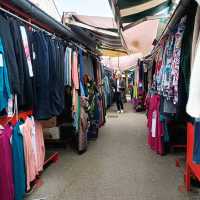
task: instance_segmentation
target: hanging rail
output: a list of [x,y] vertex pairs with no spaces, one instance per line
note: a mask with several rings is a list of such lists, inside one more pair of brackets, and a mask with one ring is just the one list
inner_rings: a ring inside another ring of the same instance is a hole
[[176,8],[173,13],[170,19],[162,33],[157,43],[157,44],[152,51],[152,53],[144,58],[150,59],[155,56],[159,49],[159,47],[160,43],[164,36],[170,32],[177,24],[180,20],[181,18],[184,14],[187,8],[190,3],[191,0],[181,0]]
[[24,19],[16,15],[5,9],[1,7],[0,6],[0,10],[8,14],[13,17],[14,17],[19,20],[25,23],[34,28],[46,33],[50,35],[55,35],[38,26],[28,21],[27,21]]
[[32,3],[26,0],[3,0],[5,1],[0,1],[1,10],[13,16],[35,28],[46,32],[49,34],[52,34],[58,36],[63,39],[72,43],[77,44],[74,46],[79,46],[79,48],[84,49],[93,54],[98,55],[99,53],[96,49],[96,43],[89,38],[81,38],[80,35],[71,30],[69,27],[65,26],[47,14],[39,8]]

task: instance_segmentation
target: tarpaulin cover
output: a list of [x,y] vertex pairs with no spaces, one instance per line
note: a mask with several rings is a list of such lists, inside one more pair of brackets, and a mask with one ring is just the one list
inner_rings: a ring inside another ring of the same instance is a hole
[[[99,48],[104,56],[108,56],[113,58],[104,58],[103,61],[108,67],[114,69],[118,68],[118,56],[119,58],[119,68],[123,71],[129,68],[137,63],[137,59],[147,55],[153,48],[152,43],[156,37],[159,20],[154,20],[146,21],[135,26],[123,32],[122,33],[123,38],[127,48],[128,48],[129,52],[133,52],[130,56],[125,54],[121,41],[122,38],[110,35],[101,31],[111,31],[111,34],[116,33],[117,27],[115,23],[112,18],[104,17],[96,17],[77,15],[73,14],[71,20],[72,20],[71,24],[77,22],[82,23],[75,25],[81,29],[85,29],[81,24],[87,25],[88,25],[87,30],[93,36],[91,37],[95,37],[100,44],[100,48]],[[94,30],[91,28],[93,27],[97,28]]]
[[151,51],[153,46],[152,45],[153,41],[156,37],[159,23],[159,20],[150,20],[139,24],[129,29],[125,30],[122,34],[127,45],[128,49],[134,53],[138,53],[139,52],[143,54],[145,57]]
[[77,15],[73,13],[64,13],[64,15],[63,20],[65,24],[69,26],[74,30],[81,32],[96,41],[96,43],[99,49],[109,49],[117,51],[117,50],[122,51],[124,51],[124,47],[123,42],[120,37],[118,31],[118,29],[115,22],[113,18],[106,17],[86,16],[81,15]]
[[122,71],[124,71],[137,64],[138,58],[141,58],[142,56],[142,54],[141,53],[137,53],[135,54],[130,55],[126,56],[114,57],[113,58],[107,57],[103,57],[102,62],[105,65],[109,68],[115,69],[119,69],[118,68]]

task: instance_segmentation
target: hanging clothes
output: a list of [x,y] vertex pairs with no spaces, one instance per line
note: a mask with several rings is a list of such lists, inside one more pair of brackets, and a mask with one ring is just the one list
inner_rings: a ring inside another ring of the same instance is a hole
[[82,96],[80,100],[80,129],[78,138],[79,138],[78,146],[78,150],[81,152],[86,150],[87,148],[87,139],[88,141],[87,137],[88,127],[89,126],[88,121],[88,119],[89,121],[87,112],[88,110],[88,102],[87,98]]
[[21,109],[31,108],[33,104],[33,81],[32,79],[34,74],[33,73],[33,68],[31,59],[30,55],[30,51],[27,33],[25,28],[24,25],[16,20],[11,18],[9,21],[10,21],[10,28],[12,32],[12,38],[14,46],[14,50],[16,55],[17,62],[17,66],[19,77],[20,88],[20,92],[18,96],[18,101],[19,109],[23,108]]
[[36,158],[35,151],[36,146],[33,145],[33,141],[35,138],[35,134],[33,134],[33,130],[34,126],[33,121],[29,118],[27,118],[25,122],[20,128],[23,135],[24,147],[25,162],[26,168],[26,187],[27,191],[30,190],[30,183],[35,180],[37,173],[38,175],[37,166],[37,162]]
[[51,117],[50,108],[50,100],[49,81],[50,77],[49,72],[49,65],[50,65],[49,61],[48,44],[46,39],[44,33],[40,32],[33,32],[31,36],[31,38],[33,57],[34,75],[35,73],[34,80],[35,89],[34,100],[33,113],[35,118],[38,119],[48,119]]
[[194,131],[195,129],[194,134],[194,140],[193,155],[193,160],[196,164],[200,164],[200,120],[198,119],[196,119],[194,126]]
[[161,79],[161,88],[160,93],[165,97],[168,99],[172,98],[173,97],[172,80],[172,73],[173,69],[172,66],[174,45],[175,43],[175,38],[174,34],[170,34],[168,37],[167,42],[166,40],[164,49],[165,48],[164,52],[162,56],[163,56],[163,61],[160,73]]
[[199,76],[200,72],[200,65],[199,67],[200,59],[200,39],[198,39],[198,42],[196,46],[196,54],[194,59],[194,63],[192,68],[190,80],[189,92],[189,96],[186,109],[188,114],[193,117],[196,118],[200,118],[200,108],[199,104],[200,100],[200,86],[199,88],[200,82]]
[[58,81],[59,71],[59,63],[57,62],[59,58],[58,59],[57,48],[58,48],[57,45],[56,41],[51,39],[51,37],[47,37],[48,52],[49,56],[49,81],[47,82],[49,89],[48,87],[49,93],[49,112],[51,116],[57,115],[60,113],[60,109],[56,107],[61,104],[60,103],[59,100],[60,100],[59,95],[59,85]]
[[90,79],[94,80],[95,79],[94,76],[94,72],[93,61],[91,56],[87,54],[88,55],[84,55],[83,58],[83,64],[84,66],[83,71],[84,75],[88,75],[90,78]]
[[160,49],[157,54],[156,59],[156,68],[153,80],[153,82],[152,86],[156,92],[161,95],[168,99],[171,99],[174,104],[177,104],[178,100],[178,89],[179,71],[180,59],[182,40],[185,28],[186,17],[183,17],[174,31],[174,32],[170,33],[164,38],[162,40],[160,45]]
[[152,95],[154,96],[149,96],[150,99],[146,102],[149,102],[148,109],[148,143],[152,149],[153,150],[158,153],[158,154],[163,155],[164,151],[163,138],[163,125],[160,120],[160,96],[158,95]]
[[7,108],[8,104],[8,100],[11,96],[10,86],[8,78],[7,65],[6,67],[5,56],[2,40],[0,36],[0,111],[1,111],[6,108]]
[[49,111],[51,116],[57,116],[61,114],[64,109],[64,47],[59,41],[55,40],[54,41],[51,37],[47,37],[46,39],[48,43],[49,63],[49,84],[48,86],[50,98],[49,100],[50,106]]
[[15,193],[14,194],[15,198],[13,199],[17,200],[21,200],[24,199],[25,194],[26,190],[26,171],[25,164],[24,151],[23,136],[19,126],[23,124],[23,122],[18,122],[15,126],[12,133],[12,146],[13,164],[13,169],[14,185],[14,189]]
[[191,66],[192,44],[194,27],[195,18],[197,6],[197,4],[194,0],[193,3],[192,1],[188,10],[187,18],[186,23],[186,27],[183,36],[181,51],[180,62],[179,76],[178,85],[178,95],[177,112],[176,116],[180,121],[180,119],[184,120],[187,116],[186,115],[186,105],[188,100],[189,90],[189,85],[191,70],[190,72]]
[[194,29],[193,33],[192,48],[191,63],[191,68],[193,67],[195,55],[196,53],[196,46],[198,42],[199,35],[200,29],[200,6],[198,6],[197,9],[195,19]]
[[35,133],[36,145],[37,161],[37,171],[40,172],[44,169],[43,168],[45,160],[45,148],[44,139],[42,126],[40,122],[39,121],[35,121]]
[[86,96],[83,83],[80,81],[80,90],[81,96],[85,97]]
[[79,55],[78,53],[79,57],[78,55],[79,61],[80,71],[79,75],[80,73],[80,90],[81,96],[85,97],[86,95],[85,94],[84,87],[83,83],[84,85],[84,70],[83,72],[84,68],[83,56],[83,52],[80,48],[79,51]]
[[17,63],[17,56],[15,53],[14,47],[12,34],[13,32],[10,27],[6,15],[2,14],[2,12],[0,12],[0,36],[2,40],[5,51],[6,57],[5,55],[5,60],[8,72],[9,81],[11,89],[11,93],[14,94],[19,94],[21,93],[20,86],[20,71],[18,71],[19,67]]
[[77,90],[73,88],[72,93],[72,112],[77,112],[78,98],[78,91]]
[[73,51],[72,56],[72,75],[73,85],[74,83],[73,87],[77,90],[79,89],[79,81],[78,66],[78,55],[76,51]]
[[83,51],[80,49],[79,48],[78,55],[79,62],[80,68],[80,74],[79,72],[80,76],[80,82],[83,82],[84,74],[84,68],[85,68],[83,60]]
[[29,34],[30,41],[32,48],[32,52],[33,56],[32,56],[34,72],[35,76],[34,77],[34,102],[33,113],[35,118],[39,120],[43,119],[43,120],[51,118],[51,117],[60,115],[64,109],[64,94],[65,90],[64,83],[64,47],[61,41],[57,40],[46,34],[38,31]]
[[13,123],[11,128],[10,125],[0,129],[0,143],[1,147],[0,156],[0,182],[0,186],[1,198],[8,200],[20,200],[24,199],[26,191],[30,190],[30,184],[43,169],[45,155],[45,151],[43,133],[41,124],[38,121],[37,123],[32,116],[23,121],[23,118],[14,125]]
[[0,189],[1,199],[4,200],[14,200],[14,190],[13,171],[12,152],[12,148],[10,143],[12,132],[12,128],[8,126],[7,126],[2,130],[0,130],[0,148],[1,146],[0,155]]
[[24,26],[20,26],[20,30],[22,39],[23,47],[25,54],[26,59],[28,67],[29,75],[31,77],[33,77],[33,69],[31,59],[29,47],[28,39],[25,27]]
[[176,104],[178,103],[178,89],[179,71],[180,62],[181,50],[182,40],[186,25],[186,17],[183,17],[180,22],[178,26],[177,33],[176,31],[175,38],[174,49],[173,53],[172,70],[172,74],[173,80],[172,78],[173,92],[174,96],[173,97],[173,103]]
[[75,129],[75,133],[79,133],[80,127],[80,96],[78,94],[77,92],[73,98],[75,97],[76,99],[76,103],[75,101],[76,105],[75,106],[76,110],[73,110],[72,114],[73,118],[73,126]]
[[67,47],[65,51],[65,57],[64,72],[64,85],[67,86],[71,86],[71,77],[72,61],[72,49],[68,47]]
[[104,76],[103,82],[104,84],[102,85],[104,85],[105,99],[105,106],[107,109],[110,105],[111,107],[112,102],[111,101],[111,94],[109,82],[108,76]]

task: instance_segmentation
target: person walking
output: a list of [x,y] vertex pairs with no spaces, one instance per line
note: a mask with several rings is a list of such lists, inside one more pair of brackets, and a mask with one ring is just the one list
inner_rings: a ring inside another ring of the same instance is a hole
[[123,113],[124,112],[124,108],[122,98],[123,93],[125,89],[125,83],[123,79],[122,78],[121,74],[117,74],[116,77],[114,84],[115,96],[117,108],[118,111],[116,112],[121,113],[119,112]]

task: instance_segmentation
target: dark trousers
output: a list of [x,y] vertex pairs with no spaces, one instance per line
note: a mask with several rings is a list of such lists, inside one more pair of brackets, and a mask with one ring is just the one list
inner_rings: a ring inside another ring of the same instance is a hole
[[122,96],[121,92],[116,92],[116,103],[118,111],[123,110],[123,107]]

